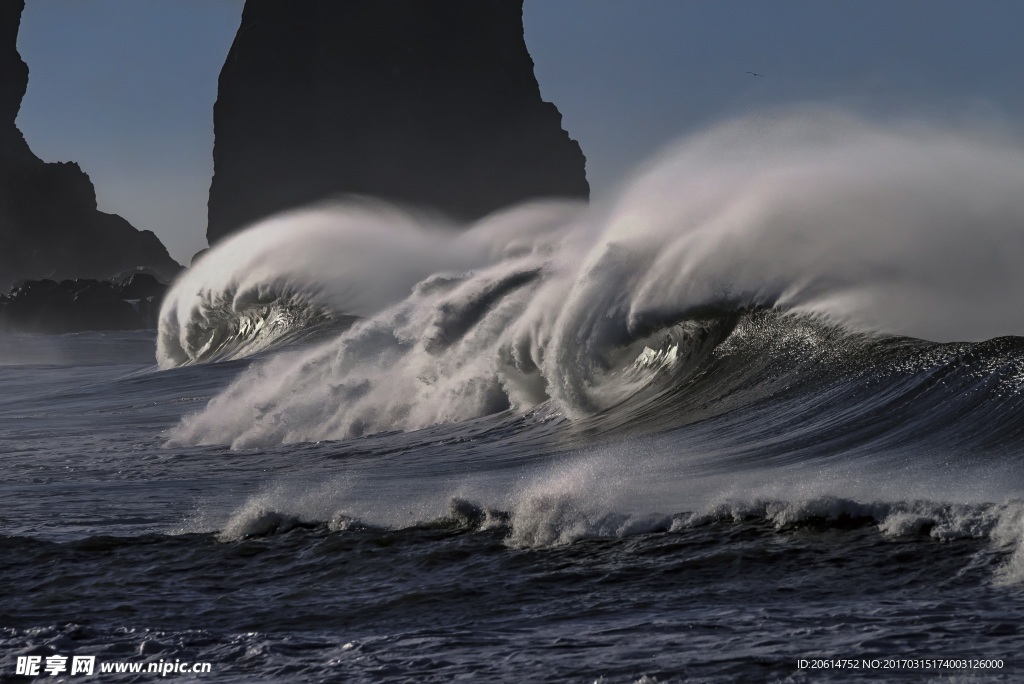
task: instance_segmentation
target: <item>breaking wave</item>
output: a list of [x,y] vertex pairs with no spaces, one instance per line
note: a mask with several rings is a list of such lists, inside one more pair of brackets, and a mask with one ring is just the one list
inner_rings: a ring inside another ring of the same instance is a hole
[[891,501],[861,501],[829,495],[784,500],[753,498],[715,500],[696,511],[671,514],[652,512],[612,512],[597,502],[548,482],[520,490],[510,501],[507,509],[490,507],[456,496],[434,509],[432,517],[401,522],[374,520],[374,511],[366,510],[361,518],[342,508],[331,514],[328,508],[264,494],[251,498],[229,516],[216,536],[221,542],[235,542],[250,538],[285,534],[299,528],[320,529],[335,533],[377,531],[381,534],[401,529],[438,529],[495,533],[509,548],[528,549],[563,546],[584,540],[619,539],[648,534],[683,534],[712,526],[779,532],[874,529],[882,540],[928,539],[939,543],[973,540],[987,541],[999,556],[993,580],[1003,585],[1024,583],[1024,502],[1018,499],[1002,503],[950,503],[927,500]]
[[981,355],[1004,375],[1019,376],[1018,342],[1009,341],[990,359],[982,347],[930,347],[922,352],[915,341],[884,342],[885,334],[940,340],[979,340],[1024,332],[1018,294],[1023,290],[1024,148],[1018,139],[979,130],[908,122],[872,123],[833,111],[801,110],[778,116],[741,119],[683,141],[636,175],[611,203],[595,206],[543,203],[514,208],[461,231],[402,209],[355,201],[281,216],[238,234],[216,247],[174,285],[161,314],[158,356],[162,367],[251,354],[311,326],[348,316],[359,320],[327,341],[279,354],[257,365],[171,433],[171,443],[229,443],[237,447],[340,438],[388,430],[407,430],[540,406],[578,421],[668,391],[712,368],[721,381],[726,353],[743,355],[763,372],[728,370],[761,386],[831,354],[833,374],[881,354],[893,368],[945,355],[946,362],[922,366],[926,375],[964,355]]

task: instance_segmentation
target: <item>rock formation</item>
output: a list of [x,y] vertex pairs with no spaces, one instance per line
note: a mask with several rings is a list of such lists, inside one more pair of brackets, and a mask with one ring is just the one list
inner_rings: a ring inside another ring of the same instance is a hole
[[12,331],[27,332],[64,333],[94,330],[137,330],[157,327],[160,305],[168,287],[149,273],[136,273],[120,282],[101,281],[90,279],[66,280],[58,282],[49,279],[24,281],[8,295],[0,294],[0,332]]
[[457,219],[473,219],[522,200],[541,197],[588,197],[589,191],[581,148],[561,127],[561,115],[553,104],[543,101],[525,43],[520,0],[247,0],[239,29],[220,75],[215,120],[214,176],[209,199],[208,239],[210,243],[266,215],[341,194],[367,195],[438,211]]
[[33,154],[15,123],[28,81],[28,69],[17,51],[17,35],[25,0],[3,0],[0,4],[0,291],[5,291],[13,282],[27,278],[109,278],[141,269],[151,270],[164,279],[171,279],[181,268],[151,231],[138,231],[120,216],[98,212],[94,187],[88,177],[75,162],[45,163]]

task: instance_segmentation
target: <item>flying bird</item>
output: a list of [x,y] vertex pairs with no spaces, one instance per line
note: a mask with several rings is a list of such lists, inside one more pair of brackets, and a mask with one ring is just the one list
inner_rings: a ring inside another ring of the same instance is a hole
[[745,72],[755,77],[765,77],[763,74],[757,73],[750,71]]

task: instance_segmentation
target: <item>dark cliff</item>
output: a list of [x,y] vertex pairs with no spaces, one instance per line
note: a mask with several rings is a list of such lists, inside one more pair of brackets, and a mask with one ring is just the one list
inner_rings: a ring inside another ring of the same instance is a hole
[[181,269],[151,231],[138,231],[120,216],[98,212],[94,188],[88,176],[74,163],[45,163],[33,154],[15,123],[28,81],[28,69],[17,51],[17,35],[25,0],[3,0],[0,4],[0,291],[22,278],[105,278],[141,268],[151,270],[168,280]]
[[268,214],[340,194],[368,195],[439,211],[457,219],[473,219],[522,200],[541,197],[587,198],[589,192],[582,149],[561,127],[561,115],[552,103],[543,102],[523,34],[522,0],[247,0],[239,29],[222,70],[215,112],[214,176],[210,192],[208,238],[211,243]]

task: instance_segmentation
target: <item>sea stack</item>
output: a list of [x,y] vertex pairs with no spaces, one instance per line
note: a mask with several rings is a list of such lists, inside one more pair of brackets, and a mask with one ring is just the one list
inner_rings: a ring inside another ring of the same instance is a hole
[[74,162],[45,163],[33,154],[15,123],[28,82],[28,68],[17,50],[17,37],[25,0],[3,0],[0,4],[0,291],[4,291],[16,281],[27,278],[49,278],[56,279],[89,278],[105,279],[139,270],[151,271],[163,279],[171,279],[181,268],[151,231],[138,231],[120,216],[98,212],[94,187],[86,173]]
[[524,200],[548,197],[588,198],[584,153],[561,127],[561,115],[553,104],[543,101],[524,39],[521,0],[246,0],[239,29],[220,75],[215,114],[214,174],[209,201],[209,244],[270,214],[341,195],[371,196],[469,221]]

